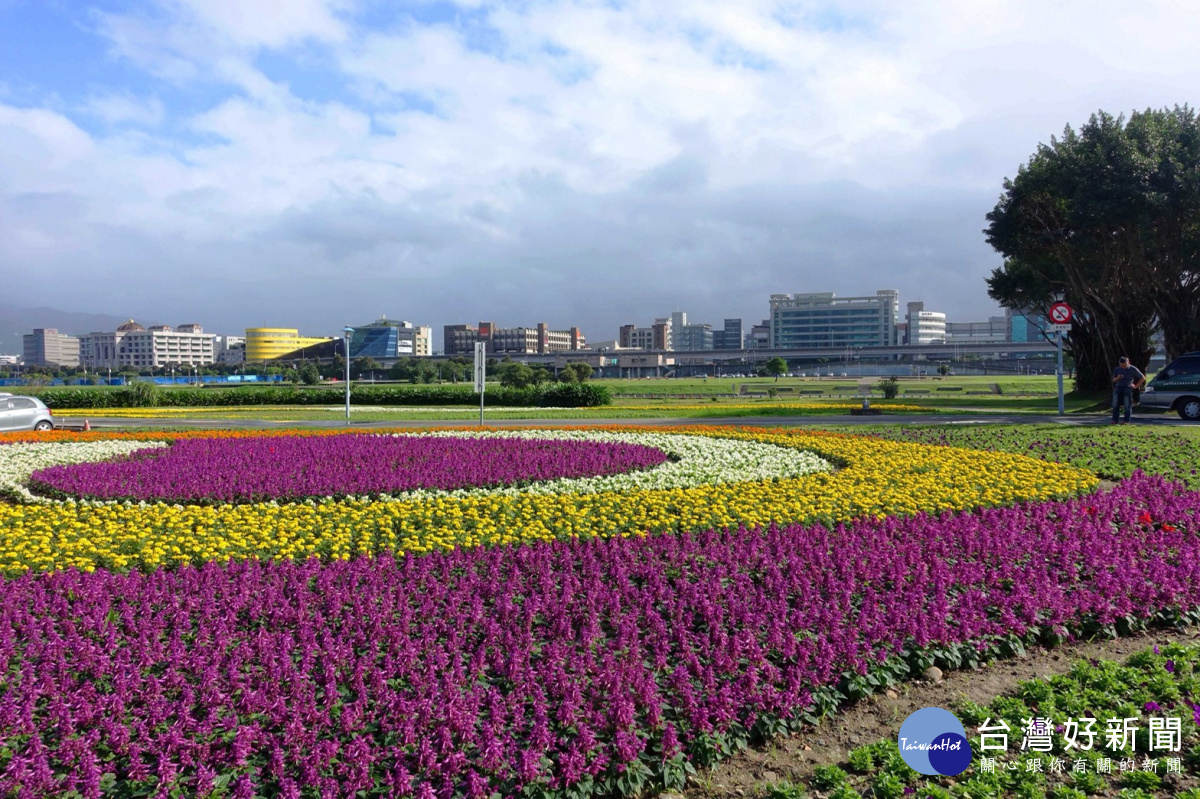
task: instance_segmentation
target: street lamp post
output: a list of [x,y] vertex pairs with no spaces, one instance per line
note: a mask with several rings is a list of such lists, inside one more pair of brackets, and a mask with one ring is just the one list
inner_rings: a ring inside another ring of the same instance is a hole
[[348,326],[343,328],[344,339],[345,345],[344,349],[345,363],[345,416],[346,424],[350,425],[350,340],[354,329]]

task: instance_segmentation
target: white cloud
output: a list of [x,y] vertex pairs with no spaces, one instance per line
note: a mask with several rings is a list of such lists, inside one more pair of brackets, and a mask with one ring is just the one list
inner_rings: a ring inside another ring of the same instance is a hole
[[238,46],[280,48],[309,39],[337,42],[345,40],[347,36],[346,26],[338,16],[346,10],[346,3],[335,0],[163,0],[182,20],[206,27]]
[[128,123],[151,127],[159,125],[165,117],[165,109],[163,103],[157,97],[145,98],[138,98],[126,92],[110,92],[94,96],[85,103],[82,110],[88,115],[99,119],[109,124]]
[[[219,307],[231,324],[265,304],[295,311],[302,326],[389,313],[436,325],[476,318],[518,323],[547,318],[600,325],[586,334],[610,339],[617,325],[681,306],[699,316],[743,315],[756,322],[771,291],[873,292],[884,274],[908,296],[982,319],[990,310],[981,279],[996,262],[978,233],[1002,183],[1042,140],[1100,107],[1116,111],[1188,101],[1200,79],[1196,18],[1177,4],[1030,0],[895,4],[869,0],[833,7],[812,3],[631,0],[620,7],[581,1],[485,6],[498,45],[481,46],[467,21],[424,26],[405,20],[371,31],[356,25],[354,5],[315,0],[166,0],[146,10],[96,17],[116,56],[163,81],[161,92],[100,85],[78,109],[23,108],[0,97],[0,210],[0,259],[69,284],[83,309],[119,281],[145,305],[195,303],[195,310],[145,312],[152,317],[192,317]],[[346,95],[306,94],[305,75],[269,78],[255,59],[263,50],[292,53],[313,49]],[[370,310],[354,315],[362,294],[345,295],[346,276],[385,287]],[[127,277],[132,269],[195,275],[167,290]],[[17,278],[10,290],[33,305],[51,301],[39,282]],[[180,112],[172,92],[219,94],[208,108]],[[90,135],[80,126],[86,115],[112,125]]]

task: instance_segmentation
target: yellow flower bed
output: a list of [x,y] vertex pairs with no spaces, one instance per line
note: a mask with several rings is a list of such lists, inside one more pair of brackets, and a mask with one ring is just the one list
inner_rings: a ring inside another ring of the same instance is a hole
[[[1090,472],[1017,455],[883,441],[864,437],[807,431],[690,426],[647,430],[754,440],[812,451],[841,466],[840,470],[793,479],[680,489],[556,495],[495,495],[387,501],[328,501],[319,503],[206,506],[94,504],[0,505],[0,572],[7,574],[68,568],[129,570],[233,558],[347,558],[386,551],[421,553],[442,549],[576,538],[644,535],[648,533],[804,521],[841,522],[858,517],[933,512],[1062,497],[1095,488],[1098,481]],[[187,436],[138,434],[137,438],[161,440]]]

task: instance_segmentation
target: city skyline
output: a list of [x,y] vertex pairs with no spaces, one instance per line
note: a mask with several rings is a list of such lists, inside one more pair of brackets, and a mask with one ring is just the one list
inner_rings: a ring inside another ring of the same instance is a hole
[[0,0],[0,260],[6,303],[159,320],[191,319],[227,333],[262,324],[287,324],[318,336],[387,311],[433,326],[491,318],[504,325],[580,326],[591,339],[613,339],[620,325],[681,309],[715,324],[726,316],[759,322],[771,293],[827,291],[850,297],[885,285],[967,322],[998,313],[982,281],[1000,262],[980,233],[1003,184],[1043,141],[1101,109],[1116,113],[1188,102],[1200,77],[1196,17],[1177,4],[1096,2],[975,4],[846,2],[684,2],[665,13],[651,3],[417,3],[394,6],[363,0],[295,0],[285,5],[273,0],[149,0],[48,4]]
[[[664,318],[668,321],[676,317],[684,318],[689,326],[709,325],[713,330],[720,331],[723,323],[735,321],[742,323],[742,329],[748,333],[751,327],[759,324],[758,318],[736,317],[722,317],[718,319],[703,318],[684,309],[673,311],[665,316],[659,315],[655,319]],[[43,329],[76,337],[82,337],[94,333],[107,333],[118,328],[118,322],[111,325],[89,325],[87,330],[77,327],[68,329],[49,324],[35,324],[27,327],[35,331]],[[222,330],[207,330],[204,332],[222,337],[231,336],[240,336],[256,329],[290,329],[294,327],[283,320],[276,324],[249,326],[232,331]],[[618,325],[614,336],[605,335],[608,331],[601,331],[590,338],[597,342],[611,342],[619,339],[624,327],[637,327],[636,323]],[[412,320],[404,320],[397,317],[388,318],[386,314],[380,316],[373,322],[352,323],[352,327],[366,327],[383,322],[413,324]],[[302,336],[310,336],[316,338],[338,338],[341,334],[341,330],[332,332],[312,331],[296,328],[294,332]],[[947,321],[965,323],[979,323],[1004,314],[1003,309],[997,308],[997,312],[982,319],[960,319],[943,313]],[[205,327],[197,323],[184,323],[177,325],[166,324],[159,322],[147,322],[145,326],[150,328],[179,329],[183,327]],[[450,327],[459,327],[474,328],[472,322],[455,322],[450,325],[423,324],[435,331]],[[444,338],[434,335],[432,339],[434,353],[443,352],[446,348]],[[544,323],[526,323],[522,322],[506,326],[512,328],[540,328]],[[112,319],[142,327],[140,320],[108,315]],[[12,331],[15,336],[25,335],[29,330]],[[80,315],[93,319],[102,315],[89,313]],[[507,325],[480,321],[480,324],[492,324],[502,328]],[[760,321],[769,322],[771,312],[769,307],[766,317]],[[837,295],[839,302],[849,299],[856,299]],[[556,332],[564,332],[576,326],[571,326]],[[551,330],[558,330],[552,325],[544,325]],[[585,338],[589,335],[579,327]],[[901,324],[904,320],[902,316],[898,320]],[[423,322],[417,322],[417,326],[422,326]],[[938,309],[927,309],[934,312]],[[774,296],[770,301],[773,305]],[[591,348],[585,345],[584,349]],[[728,347],[734,349],[741,347]]]

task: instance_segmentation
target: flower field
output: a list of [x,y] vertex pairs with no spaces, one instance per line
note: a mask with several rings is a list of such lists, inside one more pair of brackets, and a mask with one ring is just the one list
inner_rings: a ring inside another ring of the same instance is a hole
[[[657,438],[710,439],[741,444],[752,449],[693,445],[676,472],[690,479],[655,485],[634,473],[588,489],[546,493],[504,490],[395,497],[386,500],[358,497],[206,505],[75,501],[34,504],[0,504],[0,573],[69,569],[122,571],[247,558],[344,560],[358,555],[401,554],[527,542],[634,536],[656,533],[821,521],[830,524],[861,518],[990,506],[1071,496],[1097,485],[1095,475],[1078,469],[1005,453],[987,453],[790,430],[690,427],[606,432]],[[11,443],[0,447],[0,465],[25,442],[55,440],[80,442],[237,440],[246,447],[271,446],[264,443],[323,436],[203,433],[5,437]],[[774,453],[795,453],[793,459],[763,456],[776,475],[736,481],[713,453],[745,461],[755,446]],[[820,471],[822,460],[838,466],[837,471]]]
[[[1102,494],[1094,472],[1024,455],[811,431],[689,426],[684,428],[336,433],[321,431],[41,434],[0,437],[0,567],[0,796],[368,797],[578,799],[681,787],[687,775],[756,739],[814,721],[843,702],[937,665],[952,669],[1011,652],[1025,643],[1128,631],[1148,624],[1197,620],[1200,606],[1200,494],[1164,478],[1137,473]],[[235,496],[233,474],[252,487]]]
[[871,667],[887,666],[896,677],[934,661],[958,665],[1003,649],[1014,637],[1124,629],[1200,605],[1199,495],[1160,478],[1136,476],[1110,492],[1065,500],[851,522],[553,542],[533,546],[465,548],[418,557],[357,558],[348,562],[245,561],[147,572],[27,573],[9,580],[0,602],[0,657],[6,681],[0,704],[0,792],[10,795],[368,796],[475,797],[575,790],[633,794],[653,782],[677,788],[690,760],[703,765],[754,733],[766,734],[830,708],[844,690],[861,690]]

